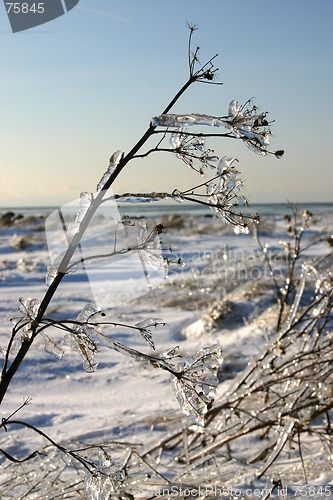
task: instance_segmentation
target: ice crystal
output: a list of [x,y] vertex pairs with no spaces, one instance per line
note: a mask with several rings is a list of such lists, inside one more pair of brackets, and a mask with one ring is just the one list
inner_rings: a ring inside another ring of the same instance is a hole
[[97,191],[101,191],[106,183],[109,179],[118,165],[123,155],[123,153],[119,150],[118,150],[111,156],[109,164],[106,171],[103,175],[97,186]]
[[157,326],[158,324],[162,324],[159,322],[162,321],[158,318],[149,318],[135,324],[136,327],[141,328],[147,328],[153,326]]
[[[85,479],[85,498],[88,500],[110,500],[111,498],[115,498],[119,499],[124,498],[133,498],[132,496],[126,495],[126,497],[116,495],[116,493],[119,488],[123,487],[126,481],[125,470],[108,471],[106,466],[104,465],[102,473],[95,472],[94,474],[88,473]],[[115,496],[111,496],[112,492]]]
[[193,356],[176,366],[178,373],[172,377],[173,387],[175,394],[184,414],[188,415],[198,425],[204,426],[204,418],[214,399],[216,390],[219,383],[217,375],[219,368],[223,361],[221,350],[218,346],[214,346],[201,349]]

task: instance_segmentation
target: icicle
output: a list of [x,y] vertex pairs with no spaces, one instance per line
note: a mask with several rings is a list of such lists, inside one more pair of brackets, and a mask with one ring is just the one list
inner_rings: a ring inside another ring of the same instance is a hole
[[45,341],[44,347],[45,351],[60,360],[62,358],[64,354],[64,350],[56,343],[48,337],[45,333],[41,332],[42,335]]
[[297,291],[290,309],[286,327],[288,329],[290,328],[296,316],[302,296],[304,291],[306,279],[307,271],[307,266],[303,263],[303,267],[298,287],[297,286]]
[[80,222],[81,223],[91,203],[91,196],[89,193],[85,192],[81,192],[80,196],[80,200],[79,211],[77,214],[76,218],[76,222]]
[[171,134],[170,139],[170,145],[172,149],[177,149],[180,147],[181,143],[181,134],[177,132],[178,133]]
[[237,100],[233,100],[229,103],[229,107],[228,112],[229,117],[233,117],[237,116],[240,112],[241,110],[241,106],[240,106],[238,101]]
[[266,462],[265,466],[258,472],[258,477],[260,478],[274,462],[284,447],[287,441],[293,433],[297,420],[296,418],[288,418],[286,423],[283,428],[277,440],[273,450]]
[[97,191],[101,191],[103,188],[105,184],[109,179],[122,158],[123,154],[120,150],[118,150],[111,156],[109,164],[106,171],[102,177],[100,181],[97,186]]
[[147,328],[152,326],[155,327],[159,325],[163,324],[160,318],[149,318],[135,324],[136,327],[141,328]]
[[47,268],[46,282],[47,286],[50,286],[52,283],[58,272],[58,270],[55,266],[51,265],[50,264]]
[[80,225],[85,215],[91,204],[91,196],[89,193],[85,192],[81,192],[80,197],[79,206],[79,210],[77,214],[74,222],[69,224],[67,230],[67,231],[69,238],[72,238],[79,230],[80,229]]

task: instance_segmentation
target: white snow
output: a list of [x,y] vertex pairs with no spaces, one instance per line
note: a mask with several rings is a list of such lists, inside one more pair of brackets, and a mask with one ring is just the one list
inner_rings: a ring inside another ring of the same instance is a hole
[[[150,292],[129,302],[121,303],[108,310],[103,320],[151,328],[156,353],[152,350],[138,331],[118,326],[110,326],[103,331],[112,339],[152,356],[178,346],[180,355],[193,356],[197,350],[214,345],[220,346],[224,358],[216,402],[229,390],[236,376],[245,369],[250,359],[265,347],[276,309],[268,273],[264,269],[263,256],[251,234],[238,236],[226,231],[220,220],[199,216],[186,216],[183,226],[167,229],[161,236],[165,248],[173,243],[174,259],[180,258],[187,263],[186,267],[172,266],[169,276]],[[168,373],[109,349],[102,347],[96,355],[98,366],[95,372],[87,373],[83,370],[81,357],[64,342],[62,332],[49,329],[45,333],[65,351],[61,360],[45,351],[45,338],[38,338],[16,375],[1,406],[1,418],[5,419],[29,397],[32,401],[15,415],[15,419],[27,422],[39,428],[58,443],[104,443],[111,441],[141,443],[147,448],[170,432],[176,434],[179,426],[192,424],[182,413],[173,392]],[[49,261],[42,220],[22,220],[9,227],[0,227],[0,347],[5,351],[12,327],[11,318],[18,317],[17,298],[41,300],[46,291],[45,276]],[[265,443],[251,436],[225,449],[225,457],[212,474],[230,493],[229,498],[233,498],[231,488],[260,488],[264,489],[272,478],[270,471],[259,480],[257,476],[258,463],[250,463],[250,458],[260,453]],[[47,317],[75,319],[92,297],[91,287],[84,273],[70,275],[57,292],[47,312]],[[19,480],[21,470],[28,470],[32,480],[34,466],[46,471],[53,461],[42,457],[35,458],[32,465],[12,465],[0,454],[1,465],[0,488],[4,489],[0,499],[18,498],[18,493],[26,498],[54,498],[40,493],[29,493],[25,483]],[[30,429],[8,426],[8,433],[2,427],[0,435],[0,448],[14,456],[22,458],[48,444]],[[305,482],[299,459],[291,449],[289,453],[282,453],[273,468],[276,479],[297,499],[296,486]],[[308,479],[311,485],[330,486],[333,480],[332,460],[322,443],[309,438],[313,446],[313,456]],[[286,227],[281,217],[267,222],[268,232],[263,237],[269,251],[276,253],[276,271],[283,269],[284,261],[277,251],[282,248],[278,242],[287,238]],[[69,482],[77,481],[72,498],[82,498],[82,474],[55,457],[54,463],[63,465]],[[309,234],[309,240],[333,224],[332,216],[322,219]],[[306,258],[328,254],[330,250],[324,241],[306,252]],[[153,478],[146,492],[142,484],[133,498],[149,498],[148,491],[154,491]],[[164,475],[173,482],[182,481],[161,465]],[[245,459],[241,469],[231,455],[235,451]],[[13,248],[13,236],[23,238],[22,249]],[[195,484],[208,481],[208,476],[200,478],[195,470],[192,477]],[[314,498],[310,490],[305,488],[302,498]],[[166,322],[166,326],[151,327],[154,321]],[[152,473],[159,488],[162,479]],[[184,483],[189,484],[191,475],[188,471]],[[8,482],[17,480],[17,491]],[[59,498],[68,498],[64,489]],[[11,361],[19,345],[14,346]],[[158,470],[158,457],[154,466]]]

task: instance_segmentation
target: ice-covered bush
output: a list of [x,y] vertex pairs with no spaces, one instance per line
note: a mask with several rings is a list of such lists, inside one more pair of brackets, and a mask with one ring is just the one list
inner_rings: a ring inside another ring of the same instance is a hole
[[[22,297],[18,298],[18,310],[5,352],[0,384],[0,400],[4,408],[10,393],[11,382],[37,339],[43,339],[45,350],[61,360],[68,348],[80,354],[86,372],[98,370],[98,355],[102,348],[114,350],[135,361],[168,372],[174,394],[187,418],[165,433],[158,441],[145,448],[124,453],[124,446],[116,443],[82,447],[64,446],[30,423],[15,419],[27,403],[2,419],[0,426],[4,432],[13,427],[23,427],[40,435],[61,454],[79,464],[87,474],[81,486],[88,498],[133,498],[134,486],[150,478],[151,474],[169,488],[184,481],[199,489],[200,485],[193,472],[204,465],[212,485],[218,476],[219,463],[229,462],[243,475],[241,463],[244,458],[238,444],[247,436],[259,437],[263,444],[260,454],[249,458],[254,475],[262,477],[288,444],[296,447],[303,463],[303,437],[316,436],[330,447],[332,396],[332,274],[321,259],[317,262],[302,261],[302,239],[311,222],[311,214],[293,212],[288,221],[290,239],[280,243],[285,265],[282,273],[277,274],[267,245],[257,238],[276,296],[275,323],[266,325],[267,344],[238,375],[232,386],[216,395],[220,382],[229,378],[223,376],[223,354],[218,343],[203,346],[182,359],[174,345],[160,354],[153,333],[164,320],[150,316],[131,325],[112,320],[112,311],[106,315],[106,306],[97,300],[87,303],[71,317],[49,315],[50,305],[68,277],[76,272],[96,273],[101,265],[103,270],[123,256],[140,260],[148,291],[154,287],[153,279],[166,275],[171,266],[183,266],[184,262],[165,249],[160,239],[164,229],[162,224],[148,225],[139,220],[121,217],[113,213],[113,240],[104,239],[96,222],[104,208],[115,202],[143,202],[169,199],[179,203],[186,201],[209,207],[220,220],[234,228],[236,234],[249,233],[249,225],[256,227],[258,216],[247,212],[247,200],[242,194],[242,181],[237,159],[214,151],[208,145],[209,136],[238,139],[256,154],[282,156],[283,150],[269,151],[271,123],[266,112],[260,112],[251,99],[241,106],[234,98],[226,105],[224,116],[214,116],[194,113],[176,114],[171,112],[174,105],[191,86],[197,83],[218,84],[214,56],[203,65],[198,62],[199,49],[191,47],[195,26],[189,26],[189,78],[161,113],[152,117],[147,129],[129,152],[114,151],[94,193],[81,192],[76,208],[72,205],[58,210],[56,217],[48,221],[50,234],[60,226],[61,238],[56,239],[56,253],[47,270],[45,295],[40,298]],[[201,178],[187,189],[162,192],[113,194],[110,187],[130,162],[159,152],[174,155]],[[204,318],[210,328],[218,328],[224,317],[237,310],[233,301],[211,304]],[[123,331],[133,331],[143,338],[149,351],[126,345],[112,336],[114,326]],[[39,456],[37,452],[19,460],[3,447],[2,454],[11,462],[36,460]],[[55,471],[43,461],[44,478]],[[175,217],[166,222],[171,226],[178,226],[183,222]],[[154,139],[156,146],[148,148],[147,143]],[[226,481],[230,479],[230,470],[225,469]],[[57,464],[57,457],[54,451],[51,459]],[[39,483],[36,487],[47,497]],[[330,237],[325,235],[327,243],[332,244]],[[169,462],[177,465],[176,473]]]

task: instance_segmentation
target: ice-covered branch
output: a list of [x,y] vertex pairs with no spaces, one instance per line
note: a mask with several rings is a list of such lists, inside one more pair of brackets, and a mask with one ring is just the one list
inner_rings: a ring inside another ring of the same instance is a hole
[[271,133],[270,126],[272,122],[267,122],[267,112],[261,113],[257,113],[257,106],[250,106],[251,101],[249,101],[242,107],[236,100],[232,100],[229,105],[228,115],[219,117],[202,114],[165,114],[153,117],[150,123],[155,127],[163,127],[180,129],[195,126],[223,127],[228,129],[231,137],[240,139],[253,151],[261,155],[272,154],[279,158],[283,155],[284,151],[280,150],[273,153],[267,150],[270,142],[269,140]]

